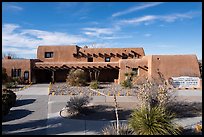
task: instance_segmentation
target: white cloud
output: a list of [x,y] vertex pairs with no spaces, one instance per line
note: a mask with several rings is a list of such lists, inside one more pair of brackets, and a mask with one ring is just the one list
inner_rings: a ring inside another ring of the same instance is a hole
[[147,8],[154,7],[163,3],[164,2],[153,2],[149,3],[146,3],[142,5],[138,6],[136,6],[129,8],[126,10],[122,11],[112,14],[112,17],[115,17],[124,15],[135,11],[142,10]]
[[151,34],[147,33],[143,35],[146,37],[149,37],[153,35]]
[[10,2],[12,3],[3,3],[2,7],[3,5],[3,9],[10,11],[22,11],[23,9],[20,5],[19,7],[16,3]]
[[119,27],[115,27],[113,28],[82,28],[84,29],[81,29],[85,31],[83,32],[85,35],[98,37],[102,35],[110,35],[114,33],[119,30],[121,29]]
[[118,23],[123,24],[135,24],[145,22],[154,20],[158,18],[159,17],[151,15],[147,15],[142,17],[130,19],[124,20],[122,20]]
[[132,36],[109,36],[105,37],[100,37],[103,39],[107,40],[120,39],[128,38],[132,38]]
[[81,36],[77,35],[71,35],[66,33],[56,32],[44,31],[40,30],[28,29],[24,29],[19,26],[20,25],[12,24],[5,24],[3,25],[2,38],[2,50],[3,52],[7,52],[11,51],[16,53],[17,54],[21,55],[22,54],[29,53],[36,54],[35,50],[37,49],[37,46],[42,45],[67,45],[76,44],[84,42],[88,42],[89,40]]
[[148,25],[154,21],[158,20],[168,22],[175,22],[176,20],[191,19],[192,19],[195,14],[198,14],[195,12],[188,12],[184,13],[178,13],[166,15],[147,15],[140,17],[129,19],[121,20],[117,23],[121,25],[130,24],[136,24],[145,23],[143,24]]

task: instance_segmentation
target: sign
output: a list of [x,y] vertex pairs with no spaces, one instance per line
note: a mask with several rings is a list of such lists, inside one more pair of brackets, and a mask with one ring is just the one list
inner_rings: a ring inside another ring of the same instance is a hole
[[172,85],[176,88],[199,88],[200,84],[199,85],[200,80],[199,77],[194,77],[182,76],[180,77],[172,77],[173,81]]

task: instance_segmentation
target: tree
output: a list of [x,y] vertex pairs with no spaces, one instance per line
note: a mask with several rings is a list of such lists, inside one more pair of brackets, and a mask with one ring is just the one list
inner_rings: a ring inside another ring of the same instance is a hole
[[11,52],[7,52],[7,53],[2,54],[2,58],[5,58],[6,56],[10,56],[10,57],[15,59],[18,58],[16,54]]

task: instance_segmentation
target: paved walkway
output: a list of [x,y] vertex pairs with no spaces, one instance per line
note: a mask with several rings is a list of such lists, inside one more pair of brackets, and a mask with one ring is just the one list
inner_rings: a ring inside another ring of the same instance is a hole
[[[16,92],[17,96],[17,101],[16,106],[12,108],[9,114],[3,118],[2,127],[2,134],[28,135],[71,135],[76,134],[87,135],[100,134],[103,127],[110,123],[115,121],[105,121],[83,120],[69,119],[63,118],[59,116],[59,111],[63,108],[70,97],[61,95],[53,96],[48,96],[48,88],[49,84],[36,84],[24,90]],[[189,118],[175,119],[175,121],[183,126],[187,126],[199,122],[203,117],[195,117],[193,118]],[[92,102],[113,102],[113,97],[98,96],[93,98]],[[136,97],[118,97],[118,102],[137,102]],[[202,91],[198,92],[191,95],[197,95],[193,96],[201,100],[194,100],[199,102],[202,101]],[[194,91],[188,93],[185,91],[179,91],[177,95],[181,97],[188,97],[184,95],[192,94]],[[123,122],[128,122],[124,120]]]
[[48,84],[36,84],[38,85],[33,85],[30,87],[24,90],[16,92],[17,96],[17,101],[15,107],[12,107],[10,112],[7,116],[3,117],[2,128],[2,134],[6,134],[25,135],[33,135],[31,134],[37,135],[46,134],[47,119],[48,107]]

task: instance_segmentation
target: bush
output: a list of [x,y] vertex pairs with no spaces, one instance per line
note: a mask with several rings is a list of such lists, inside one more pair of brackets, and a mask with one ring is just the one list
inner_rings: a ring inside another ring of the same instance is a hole
[[[117,130],[116,132],[117,127],[116,129],[116,123],[113,123],[111,124],[106,127],[102,129],[102,134],[105,135],[117,135]],[[134,135],[135,134],[134,131],[129,128],[128,125],[124,124],[119,124],[119,135]]]
[[135,110],[131,115],[130,119],[128,120],[129,126],[133,129],[136,134],[141,135],[176,135],[180,133],[180,129],[172,122],[172,120],[174,117],[174,115],[167,112],[164,108],[156,106],[151,108],[143,107],[140,109]]
[[132,88],[132,83],[130,79],[126,79],[128,80],[124,80],[121,84],[122,87],[127,88]]
[[93,89],[98,89],[99,87],[99,82],[97,81],[93,81],[90,83],[90,87]]
[[2,68],[2,82],[5,83],[7,81],[8,77],[7,72],[6,74],[6,69],[4,68]]
[[14,106],[16,102],[16,94],[11,90],[3,89],[2,92],[2,115],[5,115],[9,113],[10,108]]
[[84,71],[80,69],[76,69],[78,70],[70,70],[69,74],[68,75],[66,80],[69,85],[74,86],[85,86],[87,82],[86,79],[86,75]]
[[85,106],[89,103],[92,98],[91,98],[88,96],[73,96],[75,97],[71,97],[70,100],[69,102],[68,100],[66,107],[70,110],[68,111],[75,114],[84,113],[86,109]]
[[14,82],[9,82],[5,84],[5,87],[8,88],[13,88],[15,84]]

